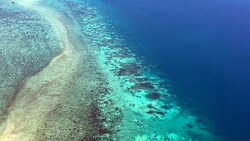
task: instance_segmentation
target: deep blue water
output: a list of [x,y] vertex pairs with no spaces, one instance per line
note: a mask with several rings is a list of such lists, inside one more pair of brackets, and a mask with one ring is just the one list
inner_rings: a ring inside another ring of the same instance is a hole
[[104,6],[114,20],[117,27],[128,36],[129,41],[134,44],[134,50],[140,55],[145,56],[145,59],[151,63],[156,64],[159,68],[173,83],[174,90],[183,103],[187,103],[187,107],[192,107],[194,113],[205,116],[216,124],[216,132],[223,135],[233,141],[250,141],[250,102],[250,15],[250,2],[246,0],[235,1],[231,0],[202,0],[204,1],[192,0],[183,1],[177,0],[159,0],[155,1],[151,0],[95,0],[94,2],[100,6]]

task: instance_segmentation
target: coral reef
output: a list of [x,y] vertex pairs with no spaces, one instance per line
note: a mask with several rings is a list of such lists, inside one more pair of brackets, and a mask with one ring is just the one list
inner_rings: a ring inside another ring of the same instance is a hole
[[[85,0],[78,1],[64,0],[56,1],[40,1],[39,4],[43,6],[47,12],[39,13],[42,15],[26,16],[32,15],[34,11],[25,10],[23,14],[25,17],[20,16],[19,10],[13,13],[6,12],[0,13],[3,18],[2,22],[3,26],[7,26],[11,25],[9,29],[0,26],[0,30],[3,31],[1,41],[5,44],[9,44],[5,49],[1,50],[0,55],[1,62],[7,62],[0,70],[0,79],[4,78],[4,83],[0,84],[0,92],[16,92],[9,89],[1,89],[6,86],[19,86],[21,82],[25,82],[16,93],[19,94],[15,103],[11,105],[11,115],[8,121],[12,121],[16,125],[21,125],[15,129],[21,131],[22,126],[30,125],[29,130],[24,130],[28,133],[36,140],[120,140],[153,141],[180,141],[215,140],[215,136],[207,129],[205,124],[198,122],[196,117],[178,103],[178,100],[171,90],[169,81],[161,75],[154,67],[144,62],[144,60],[133,52],[127,42],[124,35],[119,32],[105,12],[89,2]],[[47,22],[56,22],[62,32],[59,32]],[[15,117],[19,117],[24,122],[15,121]],[[3,36],[9,32],[12,33],[10,37]],[[63,41],[58,40],[58,35],[62,36]],[[62,44],[59,42],[64,42],[64,50],[62,51]],[[10,15],[17,20],[9,19]],[[53,57],[61,52],[60,56]],[[56,15],[51,16],[54,11]],[[27,77],[27,81],[22,80]],[[49,104],[49,108],[44,106]],[[2,97],[8,96],[3,94]],[[48,63],[52,60],[53,63]]]

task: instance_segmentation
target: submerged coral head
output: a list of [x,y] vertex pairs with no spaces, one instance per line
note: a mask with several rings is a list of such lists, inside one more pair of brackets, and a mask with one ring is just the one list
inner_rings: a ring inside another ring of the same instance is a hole
[[150,93],[145,96],[148,98],[154,100],[159,99],[161,95],[158,93]]

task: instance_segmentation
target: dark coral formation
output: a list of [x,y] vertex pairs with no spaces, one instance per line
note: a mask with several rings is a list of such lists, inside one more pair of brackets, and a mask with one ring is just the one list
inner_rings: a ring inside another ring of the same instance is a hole
[[140,72],[141,68],[142,67],[135,63],[129,63],[127,64],[122,64],[120,69],[117,71],[117,75],[120,76],[125,76],[134,75]]
[[150,94],[146,94],[146,97],[150,99],[155,100],[160,99],[161,95],[162,94],[156,93],[148,93]]
[[156,114],[164,116],[166,114],[164,112],[152,110],[150,110],[146,113],[151,114]]
[[150,90],[154,89],[154,87],[152,83],[144,82],[146,83],[137,83],[133,86],[131,88],[136,91],[145,90]]

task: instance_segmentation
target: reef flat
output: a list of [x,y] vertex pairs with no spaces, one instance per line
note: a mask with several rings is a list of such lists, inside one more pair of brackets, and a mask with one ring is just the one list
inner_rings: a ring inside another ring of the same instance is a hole
[[[25,11],[16,13],[23,19],[13,19],[13,16],[9,17],[7,12],[4,16],[22,24],[17,24],[11,35],[20,36],[20,40],[14,40],[18,37],[11,38],[6,27],[2,27],[0,31],[6,31],[1,36],[8,38],[2,41],[4,45],[14,42],[11,47],[0,46],[2,54],[6,54],[4,49],[12,59],[1,57],[3,63],[13,59],[19,61],[10,61],[6,67],[11,66],[11,72],[0,68],[2,83],[1,96],[6,97],[1,104],[0,140],[7,141],[24,141],[28,140],[51,141],[57,140],[64,141],[94,140],[149,141],[215,141],[219,139],[212,129],[185,109],[180,106],[175,95],[171,92],[169,84],[159,73],[148,65],[130,49],[123,36],[119,34],[101,10],[87,1],[53,0],[21,0],[12,5],[5,3],[6,7],[11,7],[8,11],[13,12],[17,9]],[[7,11],[3,6],[2,11]],[[18,55],[13,55],[15,50]],[[7,86],[13,86],[6,90]],[[22,46],[22,42],[27,43]],[[11,78],[15,74],[15,79]],[[19,67],[20,63],[24,66]],[[0,22],[7,23],[2,20]],[[5,75],[8,71],[9,75]],[[30,37],[25,37],[30,34]]]
[[60,53],[62,49],[62,45],[55,32],[53,32],[52,26],[44,19],[29,9],[24,8],[18,5],[13,6],[8,2],[2,2],[1,0],[0,7],[1,11],[0,14],[1,18],[0,23],[0,32],[1,30],[0,38],[0,58],[1,62],[0,77],[0,116],[2,120],[4,113],[6,113],[6,107],[8,107],[13,100],[19,88],[22,87],[22,81],[27,77],[36,73],[45,66],[46,66],[51,59],[55,56]]

